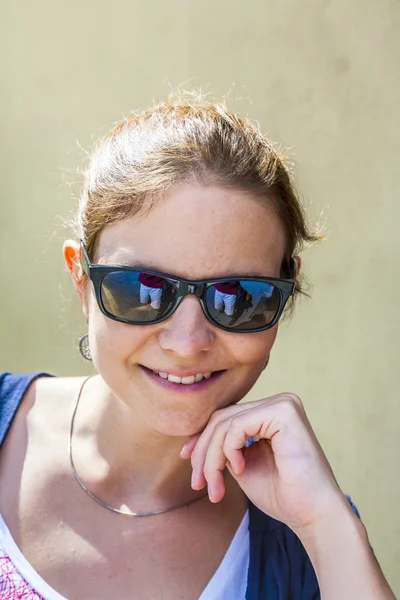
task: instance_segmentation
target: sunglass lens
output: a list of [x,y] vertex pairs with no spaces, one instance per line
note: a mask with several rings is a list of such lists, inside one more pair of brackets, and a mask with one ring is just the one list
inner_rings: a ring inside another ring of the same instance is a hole
[[111,315],[126,322],[135,323],[144,323],[158,320],[172,308],[176,293],[174,286],[164,278],[138,271],[113,271],[106,274],[102,281],[101,290],[101,295],[104,308]]
[[207,288],[206,299],[207,309],[212,319],[218,324],[233,330],[255,330],[268,326],[274,319],[279,309],[281,301],[280,290],[275,285],[260,281],[244,280],[234,280],[214,284]]

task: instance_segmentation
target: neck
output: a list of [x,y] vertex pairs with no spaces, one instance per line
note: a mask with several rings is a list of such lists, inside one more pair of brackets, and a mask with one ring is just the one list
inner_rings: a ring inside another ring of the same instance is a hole
[[100,377],[94,377],[84,384],[75,417],[73,441],[74,462],[80,477],[90,490],[104,501],[117,508],[124,505],[134,512],[145,512],[165,508],[203,496],[204,492],[194,492],[191,488],[191,461],[181,459],[180,451],[188,438],[168,436],[150,428],[147,423],[122,401],[113,395],[108,387]]

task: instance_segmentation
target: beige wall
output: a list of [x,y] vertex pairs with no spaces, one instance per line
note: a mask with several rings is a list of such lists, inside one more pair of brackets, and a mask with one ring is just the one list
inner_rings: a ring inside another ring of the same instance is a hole
[[68,216],[79,184],[68,187],[63,180],[77,181],[74,170],[83,157],[78,141],[85,147],[125,113],[164,95],[169,85],[201,86],[218,96],[231,89],[230,104],[260,121],[264,131],[293,149],[299,184],[313,217],[323,211],[330,239],[304,255],[304,267],[314,284],[313,298],[302,302],[292,322],[284,325],[266,374],[250,395],[254,398],[289,389],[300,394],[344,489],[353,496],[369,529],[372,543],[394,589],[400,593],[399,366],[399,229],[400,211],[398,182],[400,106],[399,56],[400,4],[395,0],[332,0],[192,1],[147,2],[135,0],[69,0],[2,0],[0,17],[3,52],[1,81],[6,95],[0,112],[1,128],[0,264],[1,272],[0,317],[1,328],[0,369],[17,370],[45,369],[60,374],[83,373],[87,368],[76,349],[76,341],[86,328],[63,268],[60,247],[64,235],[60,217]]

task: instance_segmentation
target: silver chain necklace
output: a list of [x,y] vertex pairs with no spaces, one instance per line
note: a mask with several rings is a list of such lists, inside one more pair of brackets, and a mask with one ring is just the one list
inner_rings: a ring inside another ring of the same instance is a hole
[[75,479],[81,488],[94,500],[103,507],[109,510],[122,515],[130,517],[144,517],[156,515],[169,512],[185,506],[187,506],[204,498],[207,494],[207,493],[184,502],[177,504],[165,509],[142,513],[135,513],[130,511],[114,508],[99,498],[89,490],[87,486],[82,482],[77,473],[74,462],[72,452],[72,440],[75,417],[84,385],[92,376],[88,376],[83,382],[80,388],[72,415],[68,441],[68,452],[71,468]]

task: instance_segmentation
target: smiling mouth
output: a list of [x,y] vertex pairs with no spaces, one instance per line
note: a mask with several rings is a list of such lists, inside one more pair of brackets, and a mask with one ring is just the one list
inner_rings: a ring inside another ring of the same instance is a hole
[[185,386],[189,386],[200,383],[200,382],[204,382],[222,373],[222,371],[206,372],[200,372],[195,374],[182,376],[177,375],[152,369],[142,366],[145,370],[157,376],[161,379],[169,381],[170,383],[183,385]]
[[187,385],[191,385],[195,383],[198,383],[204,379],[210,379],[213,373],[213,372],[198,373],[194,375],[179,377],[181,376],[174,375],[164,372],[160,372],[153,370],[153,372],[163,379],[167,379],[172,383]]

